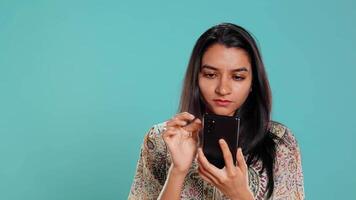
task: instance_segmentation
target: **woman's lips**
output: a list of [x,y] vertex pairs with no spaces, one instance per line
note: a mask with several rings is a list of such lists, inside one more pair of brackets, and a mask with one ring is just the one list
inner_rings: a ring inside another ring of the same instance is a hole
[[215,99],[213,100],[217,106],[228,106],[231,102],[232,101],[219,99]]

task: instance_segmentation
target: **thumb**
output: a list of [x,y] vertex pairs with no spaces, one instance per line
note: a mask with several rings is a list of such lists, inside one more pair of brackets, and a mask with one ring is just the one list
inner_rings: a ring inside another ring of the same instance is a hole
[[248,168],[241,148],[238,148],[236,156],[237,158],[237,165],[243,172],[247,172]]
[[189,124],[184,127],[184,128],[186,131],[195,132],[201,128],[201,120],[198,118],[195,119]]
[[198,132],[201,128],[202,127],[202,123],[200,119],[198,118],[195,119],[195,120],[183,128],[187,131],[192,133],[194,137],[195,137]]

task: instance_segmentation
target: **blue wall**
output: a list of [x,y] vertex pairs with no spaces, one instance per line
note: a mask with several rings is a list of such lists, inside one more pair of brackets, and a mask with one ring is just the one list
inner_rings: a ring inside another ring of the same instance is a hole
[[154,124],[170,118],[176,111],[183,75],[194,43],[201,33],[211,26],[221,22],[231,22],[239,24],[251,31],[257,38],[261,47],[273,91],[274,103],[273,118],[287,125],[295,134],[301,147],[307,199],[356,199],[356,193],[356,160],[352,158],[356,152],[355,112],[356,58],[356,3],[350,0],[328,1],[317,0],[283,1],[174,1],[71,1],[67,0],[55,1],[42,0],[24,1],[0,0],[0,200],[94,199],[110,200],[126,198],[132,181],[143,137],[146,131]]

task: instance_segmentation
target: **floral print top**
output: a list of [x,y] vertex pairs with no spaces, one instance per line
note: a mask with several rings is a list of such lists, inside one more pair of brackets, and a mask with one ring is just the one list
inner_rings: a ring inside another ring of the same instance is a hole
[[[164,185],[171,162],[171,158],[161,134],[165,121],[152,127],[145,136],[132,185],[128,197],[129,200],[146,200],[157,199]],[[271,120],[270,125],[270,131],[277,136],[275,140],[277,145],[276,148],[276,155],[274,167],[274,190],[270,199],[277,200],[281,199],[285,200],[304,199],[304,189],[300,150],[296,139],[290,130],[282,124]],[[216,199],[220,199],[224,200],[228,198],[216,188],[212,185],[206,182],[199,176],[197,160],[195,159],[185,179],[184,185],[181,194],[181,199],[205,199],[209,200]],[[265,170],[262,171],[262,164],[260,161],[249,167],[249,185],[250,189],[253,193],[256,200],[267,199],[267,174]]]

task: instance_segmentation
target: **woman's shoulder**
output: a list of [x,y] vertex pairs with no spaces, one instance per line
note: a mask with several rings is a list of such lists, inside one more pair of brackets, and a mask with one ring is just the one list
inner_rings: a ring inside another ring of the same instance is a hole
[[151,193],[154,194],[158,194],[160,190],[159,188],[164,184],[166,177],[166,173],[167,169],[166,165],[167,157],[167,149],[165,144],[161,135],[164,123],[158,123],[160,124],[155,124],[148,128],[148,131],[144,134],[144,138],[141,146],[140,157],[137,166],[134,185],[131,187],[135,188],[130,191],[137,192],[143,189],[140,187],[149,188],[148,194],[144,193],[130,194],[133,196],[137,195],[140,196],[146,196]]
[[166,121],[158,123],[152,125],[149,129],[150,130],[146,133],[145,137],[152,138],[150,139],[155,139],[162,138],[163,127],[164,128],[166,124]]
[[295,136],[289,128],[285,125],[279,122],[271,121],[270,126],[270,132],[275,136],[276,146],[276,153],[275,158],[274,169],[273,173],[275,182],[274,181],[274,186],[273,199],[304,199],[304,195],[303,176],[300,150]]
[[162,135],[163,129],[166,123],[165,120],[164,122],[158,123],[151,126],[144,136],[143,147],[145,149],[149,152],[151,153],[155,152],[156,153],[160,152],[162,153],[166,151],[166,146],[162,137]]
[[298,143],[296,138],[290,128],[280,122],[274,121],[270,121],[269,125],[269,129],[270,133],[275,137],[273,137],[275,141],[278,146],[284,146],[293,149],[298,147]]

